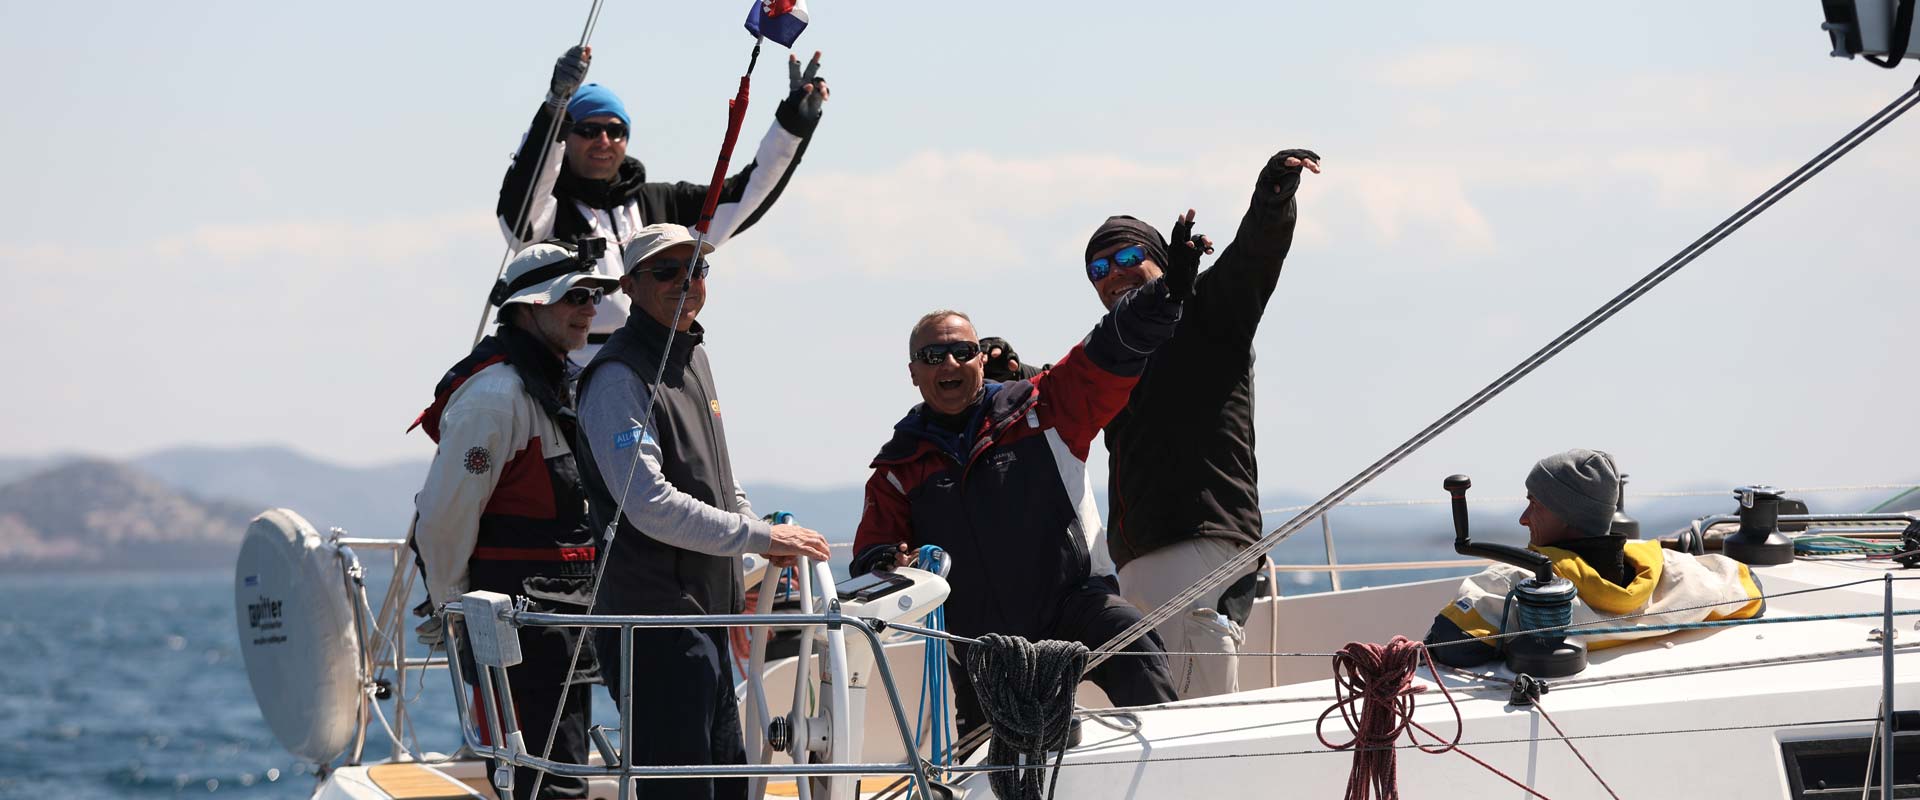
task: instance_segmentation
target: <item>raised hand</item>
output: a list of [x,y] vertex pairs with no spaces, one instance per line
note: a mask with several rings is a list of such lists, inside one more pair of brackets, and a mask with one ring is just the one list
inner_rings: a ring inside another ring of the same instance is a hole
[[797,56],[790,54],[788,63],[790,93],[780,104],[776,110],[776,119],[782,128],[795,135],[804,137],[811,134],[821,118],[825,101],[830,98],[830,91],[824,78],[817,77],[822,54],[817,50],[803,71]]
[[1182,302],[1190,296],[1197,275],[1201,254],[1213,253],[1213,245],[1208,237],[1192,233],[1195,210],[1189,209],[1185,214],[1177,218],[1173,226],[1168,249],[1168,264],[1164,265],[1165,282],[1171,299]]
[[979,344],[986,358],[984,369],[986,379],[1005,382],[1021,379],[1019,357],[1010,343],[1000,337],[983,337]]
[[1316,174],[1321,172],[1319,164],[1320,156],[1311,149],[1286,149],[1272,156],[1261,172],[1257,184],[1256,199],[1283,199],[1294,194],[1300,183],[1302,169],[1308,170]]
[[591,57],[591,46],[574,46],[556,60],[546,104],[559,110],[565,107],[574,93],[585,80]]

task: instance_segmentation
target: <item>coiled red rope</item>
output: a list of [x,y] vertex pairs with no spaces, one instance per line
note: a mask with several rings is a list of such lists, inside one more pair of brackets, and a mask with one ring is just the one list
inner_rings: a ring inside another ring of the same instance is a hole
[[[1316,723],[1316,733],[1323,745],[1336,750],[1352,749],[1356,752],[1344,800],[1394,800],[1398,799],[1396,743],[1403,732],[1414,746],[1430,755],[1455,751],[1534,796],[1547,800],[1544,796],[1458,747],[1462,731],[1460,710],[1440,678],[1424,643],[1397,636],[1385,645],[1351,642],[1334,654],[1332,661],[1336,701],[1321,714]],[[1456,731],[1448,742],[1412,718],[1417,705],[1415,696],[1426,690],[1414,684],[1414,677],[1423,661],[1454,715]],[[1337,710],[1354,738],[1337,744],[1326,739],[1323,723]],[[1416,730],[1433,738],[1431,744],[1423,744],[1410,730]]]

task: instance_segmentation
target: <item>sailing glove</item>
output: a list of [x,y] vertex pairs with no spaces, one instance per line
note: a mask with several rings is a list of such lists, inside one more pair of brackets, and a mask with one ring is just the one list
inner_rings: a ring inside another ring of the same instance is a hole
[[1271,201],[1280,201],[1292,197],[1300,184],[1300,175],[1305,165],[1288,166],[1284,163],[1289,157],[1320,162],[1320,156],[1310,149],[1287,149],[1273,155],[1260,173],[1256,198]]
[[[796,136],[806,138],[812,134],[822,116],[826,92],[826,79],[817,77],[820,62],[818,52],[803,70],[797,58],[789,57],[789,73],[790,93],[776,108],[776,120],[783,129]],[[812,87],[811,92],[805,90],[808,86]]]
[[1167,252],[1169,261],[1164,267],[1165,282],[1169,299],[1182,303],[1191,296],[1202,254],[1212,250],[1210,241],[1204,236],[1192,234],[1193,223],[1183,217],[1175,221]]
[[582,46],[574,46],[556,61],[545,104],[557,111],[565,108],[574,93],[584,81],[589,67],[590,57]]
[[417,641],[431,650],[444,647],[444,618],[437,616],[429,618],[415,628]]
[[1003,382],[1019,380],[1022,376],[1018,366],[1020,358],[1009,342],[999,337],[982,337],[978,343],[983,353],[989,354],[984,365],[985,379]]

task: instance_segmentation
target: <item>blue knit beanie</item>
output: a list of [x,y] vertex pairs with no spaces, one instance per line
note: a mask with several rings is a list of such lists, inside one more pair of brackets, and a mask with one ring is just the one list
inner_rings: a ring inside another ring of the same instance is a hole
[[576,123],[596,116],[611,115],[620,119],[627,127],[632,128],[632,122],[621,100],[609,89],[596,83],[588,83],[576,90],[568,105],[567,113]]

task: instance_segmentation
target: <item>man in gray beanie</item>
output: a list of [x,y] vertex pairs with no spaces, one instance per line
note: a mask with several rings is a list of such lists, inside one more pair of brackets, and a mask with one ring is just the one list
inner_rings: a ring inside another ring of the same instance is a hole
[[1608,535],[1621,491],[1619,473],[1611,455],[1600,451],[1577,448],[1539,460],[1525,479],[1529,503],[1518,522],[1529,531],[1530,547],[1552,546],[1573,551],[1611,582],[1624,586],[1632,577],[1622,558],[1625,539]]
[[[1747,566],[1718,555],[1696,556],[1662,548],[1659,540],[1632,541],[1609,533],[1620,494],[1620,474],[1611,455],[1596,450],[1574,449],[1539,460],[1525,477],[1528,503],[1518,522],[1529,531],[1529,548],[1551,558],[1555,574],[1572,582],[1577,590],[1572,619],[1577,623],[1628,613],[1663,613],[1663,622],[1689,622],[1704,619],[1748,618],[1762,615],[1765,607],[1757,581]],[[1440,610],[1424,640],[1436,661],[1459,667],[1477,666],[1499,655],[1501,640],[1493,638],[1507,622],[1507,595],[1516,581],[1531,577],[1529,571],[1498,563],[1464,580],[1454,600]],[[1660,635],[1656,630],[1638,633],[1573,637],[1592,647],[1612,646],[1621,640]]]

